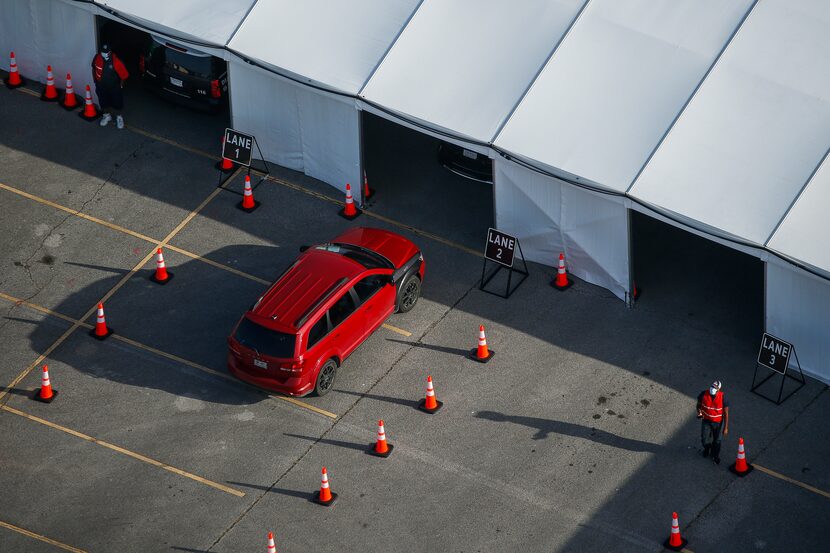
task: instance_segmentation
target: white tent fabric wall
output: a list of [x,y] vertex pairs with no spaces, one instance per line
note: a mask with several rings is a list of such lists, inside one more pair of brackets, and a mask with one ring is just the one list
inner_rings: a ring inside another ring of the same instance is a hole
[[356,185],[362,182],[359,168],[358,113],[354,100],[315,90],[261,69],[232,59],[229,63],[229,77],[231,85],[231,109],[234,129],[255,135],[265,158],[285,167],[299,171],[345,191],[346,182]]
[[761,245],[765,244],[778,223],[822,159],[830,141],[830,35],[830,3],[811,0],[763,0],[757,3],[722,56],[630,190],[629,195]]
[[766,267],[766,327],[768,332],[794,344],[803,372],[830,384],[830,283],[783,262],[771,258]]
[[516,236],[520,241],[526,259],[548,265],[556,265],[560,252],[565,254],[569,271],[574,275],[586,281],[608,289],[621,299],[625,300],[629,287],[628,216],[624,198],[600,194],[574,186],[558,179],[544,175],[497,155],[494,163],[496,223],[500,230]]
[[97,4],[117,12],[142,27],[176,37],[205,43],[218,48],[224,47],[239,24],[257,0],[96,0]]
[[544,164],[579,176],[618,192],[625,192],[743,17],[751,1],[690,0],[591,0],[540,74],[495,141],[497,146]]
[[587,0],[524,0],[520,2],[504,2],[500,0],[425,0],[361,92],[361,97],[434,128],[447,129],[455,135],[486,143],[491,140]]
[[[94,14],[84,4],[54,0],[47,2],[39,0],[3,0],[3,14],[0,18],[0,51],[4,57],[14,50],[21,75],[30,80],[45,83],[47,66],[51,64],[57,87],[64,88],[66,72],[72,73],[74,91],[82,96],[86,85],[92,85],[91,63],[96,51]],[[2,62],[4,69],[8,67],[8,57]]]

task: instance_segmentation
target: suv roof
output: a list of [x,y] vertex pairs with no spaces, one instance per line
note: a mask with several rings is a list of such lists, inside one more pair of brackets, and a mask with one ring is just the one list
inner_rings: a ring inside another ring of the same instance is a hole
[[361,264],[340,254],[312,248],[304,253],[269,289],[251,311],[254,319],[261,324],[275,329],[296,331],[306,322],[316,308],[348,282],[366,269]]

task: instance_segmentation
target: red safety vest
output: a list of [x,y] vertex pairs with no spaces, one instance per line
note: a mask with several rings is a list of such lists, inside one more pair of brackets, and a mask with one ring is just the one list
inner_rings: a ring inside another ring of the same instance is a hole
[[703,413],[704,419],[714,422],[719,423],[722,421],[723,413],[723,394],[719,390],[714,397],[707,391],[702,394],[700,402],[700,409]]
[[[99,52],[94,58],[92,63],[93,71],[93,78],[96,83],[100,81],[102,77],[105,61]],[[120,59],[113,53],[110,54],[112,59],[114,69],[121,80],[125,80],[130,76],[126,68]]]

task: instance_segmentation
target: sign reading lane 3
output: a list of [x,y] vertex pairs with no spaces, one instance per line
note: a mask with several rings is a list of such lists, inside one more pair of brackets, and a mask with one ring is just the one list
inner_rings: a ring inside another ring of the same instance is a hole
[[789,359],[793,349],[792,344],[764,332],[762,338],[762,342],[757,359],[758,364],[765,366],[781,374],[785,374],[789,363]]
[[226,128],[222,154],[222,157],[244,166],[250,166],[251,162],[253,145],[255,138],[251,135],[247,135],[233,129]]
[[513,267],[514,255],[517,241],[515,237],[509,235],[495,229],[489,227],[488,231],[487,242],[485,250],[485,258],[508,267]]

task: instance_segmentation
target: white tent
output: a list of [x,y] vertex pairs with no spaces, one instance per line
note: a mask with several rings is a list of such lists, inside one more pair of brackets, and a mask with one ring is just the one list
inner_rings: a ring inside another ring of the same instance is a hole
[[418,0],[362,0],[346,3],[341,2],[273,0],[256,4],[229,44],[229,49],[246,61],[233,59],[230,64],[231,99],[234,127],[255,135],[267,158],[343,189],[348,181],[354,185],[361,182],[359,113],[354,99],[418,5]]
[[476,142],[489,143],[587,0],[528,0],[512,3],[497,0],[448,2],[440,0],[425,0],[362,91],[361,98],[419,124]]
[[658,142],[699,83],[746,12],[751,0],[723,4],[717,0],[631,0],[594,0],[589,3],[497,137],[495,146],[553,175],[568,175],[597,189],[613,191],[618,196],[586,192],[548,176],[516,178],[516,172],[530,172],[503,158],[496,158],[497,225],[526,241],[529,258],[551,264],[560,250],[565,253],[576,276],[610,289],[622,299],[629,289],[627,208],[622,196]]
[[358,0],[354,2],[267,0],[98,0],[6,0],[0,26],[0,48],[16,51],[23,76],[43,81],[46,63],[52,63],[57,78],[72,70],[76,88],[84,88],[95,47],[96,13],[178,40],[229,60],[233,126],[256,135],[266,158],[337,186],[361,181],[360,108],[494,157],[496,224],[518,236],[529,259],[553,265],[560,250],[567,254],[571,272],[624,298],[629,290],[629,209],[635,209],[761,258],[766,264],[766,327],[794,343],[806,370],[830,382],[830,222],[824,212],[830,200],[830,3],[817,0],[529,0],[519,3],[423,0]]
[[[57,86],[63,89],[66,73],[71,73],[75,90],[82,95],[86,85],[92,85],[91,64],[96,49],[95,38],[95,23],[92,6],[70,1],[56,0],[45,2],[34,0],[4,0],[0,20],[0,51],[5,58],[11,50],[15,52],[20,73],[26,78],[38,82],[46,82],[47,64],[52,66]],[[7,67],[4,59],[3,68]]]

